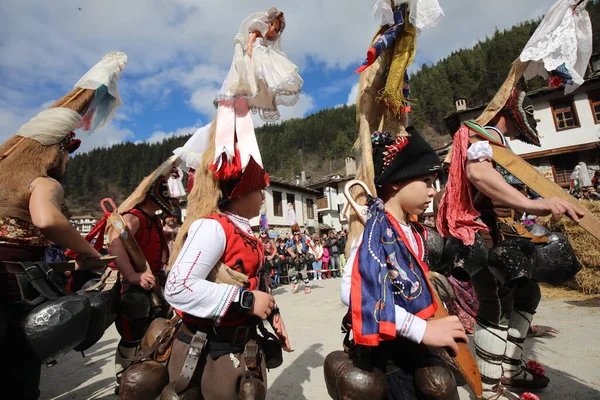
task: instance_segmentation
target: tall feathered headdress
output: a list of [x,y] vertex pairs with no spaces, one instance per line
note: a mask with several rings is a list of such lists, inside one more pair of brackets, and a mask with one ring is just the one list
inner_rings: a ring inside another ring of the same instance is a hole
[[[360,162],[357,178],[366,184],[373,195],[377,196],[373,158],[372,134],[376,132],[390,132],[392,141],[407,135],[408,117],[410,110],[410,103],[408,97],[408,81],[406,72],[416,53],[416,37],[419,30],[435,26],[444,15],[436,0],[407,1],[378,0],[373,11],[376,18],[381,20],[381,27],[373,39],[365,61],[357,71],[361,73],[356,104],[357,110],[358,138],[354,147],[361,154],[357,158]],[[351,211],[349,241],[351,242],[362,234],[363,226],[358,217]],[[364,204],[366,200],[366,193],[356,185],[351,196],[360,204]]]
[[[102,60],[86,73],[75,85],[73,90],[55,103],[48,109],[41,112],[22,126],[15,135],[25,138],[33,139],[43,145],[48,146],[60,144],[62,148],[70,152],[76,151],[81,142],[75,138],[74,130],[79,128],[90,133],[99,128],[109,123],[121,102],[117,86],[121,71],[125,68],[127,61],[127,56],[120,52],[113,52],[104,56]],[[5,158],[18,147],[21,140],[0,156],[0,160]]]

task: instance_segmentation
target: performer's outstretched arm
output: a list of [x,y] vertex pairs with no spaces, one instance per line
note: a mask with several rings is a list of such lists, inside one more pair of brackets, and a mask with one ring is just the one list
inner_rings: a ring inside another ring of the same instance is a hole
[[32,221],[35,226],[41,230],[45,237],[60,246],[78,252],[78,261],[89,259],[99,258],[100,254],[93,248],[69,222],[67,218],[62,214],[61,208],[64,192],[62,187],[59,182],[51,178],[44,177],[35,179],[30,186],[31,195],[29,202],[29,209]]
[[566,201],[556,197],[547,199],[535,200],[529,199],[505,181],[501,174],[496,170],[490,161],[469,160],[466,168],[467,178],[480,192],[494,201],[535,215],[542,216],[551,214],[558,217],[565,214],[575,221],[584,215],[582,211]]

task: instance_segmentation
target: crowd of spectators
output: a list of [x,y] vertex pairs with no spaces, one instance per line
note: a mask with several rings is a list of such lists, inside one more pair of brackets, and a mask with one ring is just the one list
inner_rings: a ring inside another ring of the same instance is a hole
[[[265,231],[260,231],[258,235],[265,246],[265,258],[267,271],[272,280],[272,287],[276,288],[282,284],[289,283],[295,285],[304,280],[308,289],[308,281],[338,278],[342,276],[345,259],[344,254],[347,238],[347,231],[331,230],[327,232],[309,234],[307,231],[284,235],[279,235],[272,237]],[[305,288],[305,293],[311,291]]]

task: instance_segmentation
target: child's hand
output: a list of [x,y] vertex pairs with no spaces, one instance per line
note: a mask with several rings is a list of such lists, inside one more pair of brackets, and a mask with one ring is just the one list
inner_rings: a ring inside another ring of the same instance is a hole
[[444,347],[449,348],[452,352],[451,356],[455,356],[458,352],[457,340],[467,343],[468,341],[464,328],[457,316],[450,316],[440,319],[427,321],[426,329],[422,341],[423,344],[434,347]]

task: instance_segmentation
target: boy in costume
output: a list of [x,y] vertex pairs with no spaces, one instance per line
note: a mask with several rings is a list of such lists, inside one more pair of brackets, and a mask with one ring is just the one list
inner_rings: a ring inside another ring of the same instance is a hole
[[[418,223],[409,221],[409,215],[421,215],[431,202],[436,192],[433,185],[440,163],[434,149],[410,126],[407,130],[410,136],[400,136],[394,140],[388,132],[375,132],[372,136],[375,182],[380,198],[368,198],[368,214],[364,233],[352,243],[342,282],[342,300],[350,309],[352,331],[355,345],[370,350],[370,362],[386,373],[387,399],[426,399],[435,398],[458,399],[455,379],[450,369],[429,347],[449,347],[457,351],[456,339],[467,341],[464,329],[456,316],[429,321],[437,307],[427,278],[428,268],[423,260],[425,253],[426,229]],[[418,379],[419,369],[426,365],[438,365],[436,376],[427,385]]]
[[[290,105],[295,102],[303,82],[297,73],[297,69],[279,48],[279,39],[285,27],[283,12],[273,8],[266,12],[254,13],[244,20],[235,39],[235,54],[230,71],[216,100],[217,116],[210,126],[204,152],[194,174],[194,184],[188,198],[188,215],[178,234],[171,259],[171,267],[165,288],[165,297],[182,321],[181,328],[174,342],[168,363],[169,383],[162,393],[162,398],[262,399],[266,397],[266,366],[273,368],[280,364],[281,350],[291,351],[284,323],[268,287],[268,278],[265,274],[265,256],[263,242],[253,234],[249,220],[259,214],[264,200],[262,190],[269,185],[269,178],[263,166],[250,112],[258,112],[264,120],[275,120],[279,118],[278,104]],[[273,337],[264,327],[263,320],[269,321],[277,337]]]
[[129,231],[140,248],[151,272],[137,271],[131,257],[119,236],[118,230],[109,228],[109,252],[118,257],[114,263],[121,276],[121,301],[120,314],[116,321],[116,326],[121,338],[115,354],[116,391],[118,394],[121,375],[130,364],[127,360],[133,357],[139,349],[140,343],[152,320],[157,317],[166,315],[168,306],[160,296],[158,298],[162,304],[155,304],[151,297],[151,291],[161,290],[165,281],[165,271],[169,258],[169,247],[163,229],[162,221],[159,212],[172,216],[176,215],[179,207],[178,198],[171,197],[168,180],[178,161],[177,156],[172,156],[142,181],[134,191],[118,208],[118,213],[122,215]]

